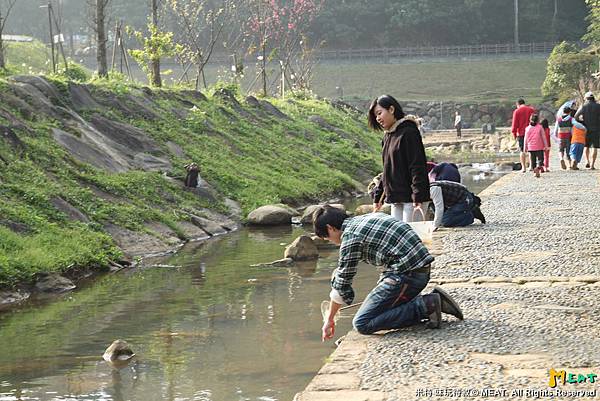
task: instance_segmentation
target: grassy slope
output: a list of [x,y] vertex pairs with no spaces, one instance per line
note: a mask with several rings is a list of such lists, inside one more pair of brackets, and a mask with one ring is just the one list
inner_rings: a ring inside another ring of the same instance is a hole
[[[175,170],[167,173],[173,176],[183,177],[183,164],[193,160],[200,165],[201,175],[223,195],[239,201],[246,213],[257,206],[274,202],[318,198],[354,185],[354,177],[362,171],[371,174],[378,169],[379,138],[366,131],[363,116],[338,110],[323,102],[314,100],[274,101],[292,119],[286,120],[262,116],[250,107],[244,106],[246,112],[255,115],[250,119],[241,117],[225,101],[213,96],[206,101],[198,101],[189,95],[172,90],[156,91],[155,100],[159,107],[154,110],[162,118],[153,122],[139,118],[128,118],[117,109],[101,109],[93,112],[142,128],[166,149],[165,143],[169,140],[180,145],[189,157],[184,159],[170,155]],[[17,234],[0,225],[0,286],[31,279],[39,272],[62,271],[75,267],[101,266],[120,254],[102,228],[104,224],[111,223],[143,232],[147,222],[162,222],[181,234],[177,222],[188,219],[182,211],[207,207],[223,211],[222,202],[211,203],[186,191],[158,173],[135,171],[118,174],[110,174],[76,161],[52,139],[50,127],[65,128],[62,122],[38,114],[31,122],[7,105],[1,105],[3,109],[25,122],[32,130],[15,130],[23,145],[21,151],[0,138],[0,221],[22,224],[26,233]],[[93,222],[86,224],[72,221],[52,206],[51,198],[60,196],[86,214]],[[347,133],[347,139],[307,121],[307,116],[320,114],[331,124],[341,128]],[[175,97],[182,97],[196,106],[186,119],[177,118],[170,110],[183,105]],[[125,97],[132,88],[121,85],[96,84],[91,93],[109,90]],[[98,190],[110,195],[111,201],[96,195]],[[55,85],[65,93],[65,82],[55,81]],[[0,117],[0,124],[9,125],[7,121]],[[4,83],[0,91],[8,90]]]
[[50,53],[46,45],[36,40],[32,42],[5,42],[6,48],[6,53],[5,55],[9,70],[13,73],[26,74],[35,74],[47,72],[51,69]]
[[[516,60],[488,60],[463,62],[457,61],[386,65],[378,64],[329,66],[321,65],[316,71],[314,83],[325,93],[335,93],[335,87],[341,85],[344,89],[344,96],[373,98],[382,93],[391,93],[402,99],[419,100],[512,100],[517,97],[536,98],[541,97],[540,88],[545,76],[546,59],[520,59]],[[337,79],[327,79],[327,77],[337,77]]]

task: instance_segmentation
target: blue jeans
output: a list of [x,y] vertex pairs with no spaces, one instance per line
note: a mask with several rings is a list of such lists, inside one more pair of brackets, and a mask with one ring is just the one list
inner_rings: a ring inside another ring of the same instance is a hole
[[473,206],[473,198],[471,194],[468,194],[466,200],[451,207],[446,210],[443,215],[442,220],[442,225],[445,227],[463,227],[472,224],[474,221],[474,216],[472,212]]
[[407,272],[403,274],[384,273],[376,286],[368,295],[353,319],[353,326],[360,334],[371,334],[380,330],[401,328],[413,325],[428,317],[427,310],[420,292],[426,287],[430,277],[430,271],[425,272]]

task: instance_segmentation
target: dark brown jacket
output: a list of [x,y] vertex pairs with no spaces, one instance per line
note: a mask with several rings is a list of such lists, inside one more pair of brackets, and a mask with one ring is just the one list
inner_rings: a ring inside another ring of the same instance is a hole
[[426,156],[420,133],[415,122],[409,117],[402,120],[395,130],[384,134],[382,155],[383,163],[383,186],[386,203],[397,203],[424,202],[430,200],[429,183],[426,166]]

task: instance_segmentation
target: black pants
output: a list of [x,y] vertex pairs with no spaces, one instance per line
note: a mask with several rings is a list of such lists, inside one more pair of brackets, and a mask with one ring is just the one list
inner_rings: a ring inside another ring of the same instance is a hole
[[[537,150],[535,151],[529,151],[531,164],[531,168],[538,167],[543,167],[544,159],[544,154],[543,150]],[[537,160],[537,165],[536,162],[536,158]]]

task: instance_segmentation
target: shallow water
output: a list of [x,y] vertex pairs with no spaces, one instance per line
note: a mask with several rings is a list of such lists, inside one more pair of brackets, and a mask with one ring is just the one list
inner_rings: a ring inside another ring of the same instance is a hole
[[[301,227],[282,229],[242,230],[199,246],[189,246],[176,256],[160,262],[178,267],[150,267],[139,271],[114,274],[103,278],[92,285],[44,306],[30,306],[0,316],[0,400],[63,400],[289,400],[308,383],[333,349],[333,343],[320,342],[320,302],[328,298],[330,274],[336,263],[336,250],[329,252],[317,262],[307,262],[291,268],[254,268],[251,264],[282,258],[284,246],[305,231]],[[116,338],[128,340],[137,356],[129,366],[115,371],[100,358],[105,348]],[[377,271],[366,267],[357,278],[357,294],[362,297],[377,278]],[[339,320],[338,335],[345,334],[350,328],[350,317]]]
[[[0,400],[202,400],[221,401],[244,400],[289,400],[306,386],[334,349],[333,342],[322,343],[320,339],[321,317],[320,302],[328,298],[330,275],[336,264],[337,250],[323,251],[318,261],[302,263],[290,268],[258,268],[249,266],[282,258],[284,247],[306,230],[298,227],[264,229],[245,229],[202,244],[190,244],[174,257],[153,261],[163,267],[149,267],[109,275],[49,303],[29,305],[0,315]],[[116,338],[127,340],[137,355],[129,366],[115,370],[100,358],[104,350]],[[355,280],[357,301],[362,299],[377,279],[377,269],[363,264]],[[351,327],[352,310],[338,321],[337,337],[346,333]]]

